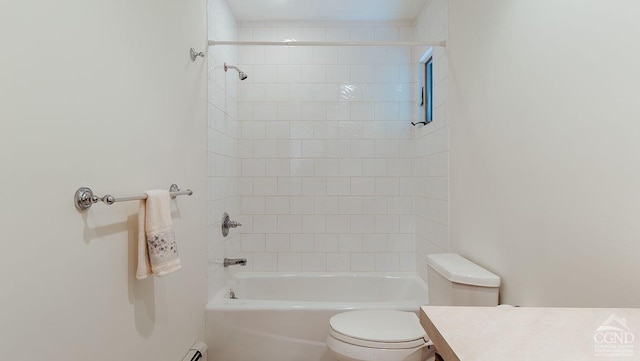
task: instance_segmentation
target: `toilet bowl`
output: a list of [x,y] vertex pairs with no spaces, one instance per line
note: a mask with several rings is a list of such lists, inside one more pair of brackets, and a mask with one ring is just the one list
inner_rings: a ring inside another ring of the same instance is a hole
[[327,346],[335,358],[339,361],[420,361],[423,357],[423,348],[431,344],[415,313],[391,310],[364,310],[346,312],[333,316],[330,320],[330,328],[327,340]]
[[[361,311],[350,311],[333,316],[330,320],[330,330],[327,339],[327,345],[330,351],[338,361],[418,361],[431,359],[435,352],[434,347],[424,348],[432,345],[418,318],[415,313],[389,310],[365,310]],[[436,254],[427,256],[427,269],[430,305],[455,306],[498,306],[500,278],[489,271],[456,254]]]

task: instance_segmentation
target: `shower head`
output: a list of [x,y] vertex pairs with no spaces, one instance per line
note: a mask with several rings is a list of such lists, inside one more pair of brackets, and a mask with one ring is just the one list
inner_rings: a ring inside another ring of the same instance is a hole
[[227,65],[225,62],[224,64],[224,71],[227,72],[229,68],[230,69],[234,69],[238,71],[240,80],[244,80],[248,78],[248,75],[235,66]]

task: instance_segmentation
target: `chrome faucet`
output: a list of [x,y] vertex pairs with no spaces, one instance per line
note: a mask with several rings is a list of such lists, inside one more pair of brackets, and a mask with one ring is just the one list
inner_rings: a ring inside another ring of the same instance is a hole
[[224,258],[223,266],[226,267],[228,267],[234,265],[246,266],[247,264],[247,260],[243,258],[236,259]]

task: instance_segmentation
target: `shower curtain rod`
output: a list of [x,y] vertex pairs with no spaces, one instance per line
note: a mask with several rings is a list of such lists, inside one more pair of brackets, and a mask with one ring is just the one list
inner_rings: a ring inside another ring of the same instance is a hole
[[279,41],[275,42],[265,41],[224,41],[208,40],[208,46],[225,45],[252,46],[258,45],[259,46],[442,46],[442,47],[446,46],[446,41],[409,42],[337,42],[315,41]]

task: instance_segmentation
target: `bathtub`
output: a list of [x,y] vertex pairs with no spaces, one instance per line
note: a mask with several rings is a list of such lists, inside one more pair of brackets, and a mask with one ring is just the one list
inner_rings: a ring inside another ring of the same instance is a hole
[[[337,313],[359,309],[393,309],[417,312],[420,306],[427,304],[428,298],[427,284],[416,275],[405,274],[321,273],[290,274],[286,273],[260,273],[240,272],[206,306],[207,341],[210,361],[263,361],[267,360],[290,361],[336,361],[328,352],[325,342],[329,327],[329,319]],[[229,299],[230,289],[238,299]]]

